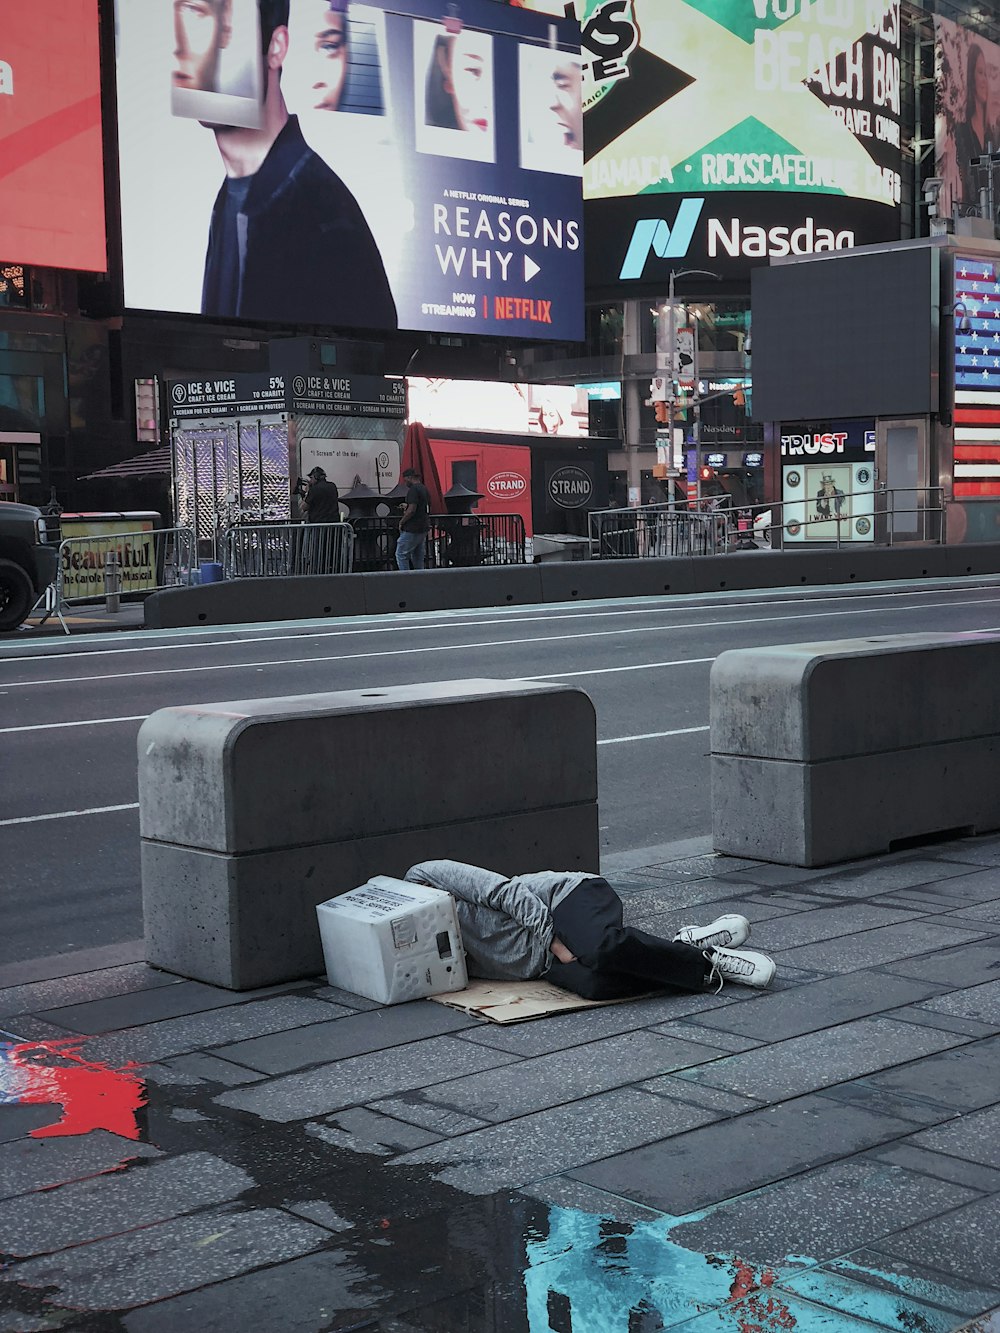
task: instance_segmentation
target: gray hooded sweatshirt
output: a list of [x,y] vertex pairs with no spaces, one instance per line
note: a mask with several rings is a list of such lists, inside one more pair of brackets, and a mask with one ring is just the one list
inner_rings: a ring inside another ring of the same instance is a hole
[[407,871],[404,879],[448,892],[454,897],[470,976],[488,979],[521,980],[541,977],[553,962],[550,950],[553,934],[552,911],[583,881],[597,877],[597,873],[539,872],[511,877],[457,861],[439,860],[417,864]]

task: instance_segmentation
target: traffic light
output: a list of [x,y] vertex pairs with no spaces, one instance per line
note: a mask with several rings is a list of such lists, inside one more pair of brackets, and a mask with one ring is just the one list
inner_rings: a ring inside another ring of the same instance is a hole
[[655,419],[658,423],[663,423],[665,424],[669,422],[669,413],[668,404],[664,401],[657,400],[653,403]]
[[710,466],[704,465],[700,467],[700,478],[703,482],[706,481],[711,480],[714,475],[714,471]]
[[746,399],[744,386],[742,384],[737,386],[733,391],[733,402],[736,407],[740,408],[744,408],[746,404]]

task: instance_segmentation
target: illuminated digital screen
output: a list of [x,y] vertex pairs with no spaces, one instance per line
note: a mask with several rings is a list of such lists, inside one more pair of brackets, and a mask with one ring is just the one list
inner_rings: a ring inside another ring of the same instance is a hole
[[979,213],[982,189],[989,186],[989,170],[974,165],[975,159],[997,148],[996,118],[1000,104],[1000,46],[995,44],[947,19],[935,16],[936,66],[935,176],[942,180],[937,206],[939,216],[950,217],[956,205],[962,215]]
[[1000,495],[1000,265],[988,258],[955,256],[954,263],[954,296],[953,313],[955,405],[953,489],[955,497],[992,497]]
[[838,0],[838,4],[743,0],[575,0],[582,35],[588,283],[596,289],[626,285],[664,286],[671,268],[699,266],[724,276],[738,276],[775,256],[844,248],[898,237],[900,186],[900,0]]
[[0,19],[0,255],[16,264],[103,272],[107,266],[106,256],[97,0],[32,0],[31,4],[6,0]]
[[407,380],[408,417],[431,429],[586,437],[589,429],[589,398],[585,386],[576,386],[435,379],[410,376]]
[[582,168],[582,79],[577,24],[477,0],[449,6],[433,0],[292,0],[286,18],[281,0],[238,0],[179,5],[169,0],[117,0],[119,140],[125,297],[130,308],[202,313],[217,318],[341,327],[391,328],[576,340],[583,336]]

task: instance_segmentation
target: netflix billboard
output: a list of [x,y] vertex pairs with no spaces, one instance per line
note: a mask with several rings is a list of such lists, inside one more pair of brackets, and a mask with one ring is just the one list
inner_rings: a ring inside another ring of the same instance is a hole
[[97,0],[32,0],[32,4],[8,1],[0,22],[0,248],[0,261],[28,265],[102,272],[107,268],[106,254]]

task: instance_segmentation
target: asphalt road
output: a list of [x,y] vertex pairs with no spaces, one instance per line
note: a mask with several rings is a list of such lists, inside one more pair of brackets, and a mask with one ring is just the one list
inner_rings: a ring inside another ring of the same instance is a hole
[[141,935],[135,747],[141,719],[162,706],[475,677],[560,680],[590,692],[598,713],[602,847],[609,852],[648,848],[709,832],[708,681],[711,662],[724,649],[897,633],[1000,629],[1000,578],[992,576],[956,584],[900,584],[808,592],[767,592],[409,615],[354,621],[265,625],[233,630],[165,631],[0,646],[0,965],[138,939]]

